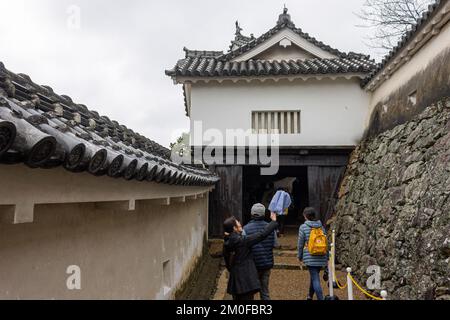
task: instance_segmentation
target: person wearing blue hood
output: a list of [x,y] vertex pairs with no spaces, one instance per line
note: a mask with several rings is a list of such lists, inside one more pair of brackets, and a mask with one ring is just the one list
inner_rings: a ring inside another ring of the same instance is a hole
[[327,266],[328,260],[328,253],[318,255],[316,254],[311,254],[308,249],[311,232],[314,229],[321,229],[324,235],[326,232],[324,226],[323,228],[322,222],[318,219],[318,215],[315,209],[311,207],[309,207],[304,210],[303,214],[306,220],[304,224],[300,226],[298,240],[298,259],[306,265],[310,274],[310,285],[309,294],[306,300],[312,300],[315,292],[318,300],[323,300],[323,293],[320,281],[320,271]]

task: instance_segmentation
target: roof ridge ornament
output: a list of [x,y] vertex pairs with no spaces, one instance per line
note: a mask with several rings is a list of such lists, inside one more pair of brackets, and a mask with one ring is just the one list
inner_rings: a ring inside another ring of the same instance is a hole
[[241,34],[242,36],[241,31],[243,31],[243,30],[240,26],[238,19],[235,23],[236,27],[236,30],[235,35],[237,36],[241,36]]
[[295,24],[292,22],[290,14],[288,13],[288,9],[285,4],[284,6],[283,13],[280,15],[277,23],[277,26],[280,26],[285,25],[292,28],[295,28]]
[[255,38],[253,34],[250,34],[250,36],[246,36],[242,34],[243,29],[240,25],[238,20],[235,23],[236,28],[234,41],[233,39],[231,42],[230,50],[229,52],[233,51],[245,45],[246,45],[252,41],[256,39]]

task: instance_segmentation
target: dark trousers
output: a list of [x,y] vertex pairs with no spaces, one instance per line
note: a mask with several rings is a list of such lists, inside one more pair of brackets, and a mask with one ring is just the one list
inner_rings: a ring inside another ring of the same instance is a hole
[[279,226],[278,230],[280,234],[284,234],[284,229],[285,225],[286,215],[279,215],[278,217],[277,215],[277,220],[279,224]]
[[247,294],[237,295],[233,295],[233,300],[238,301],[249,301],[254,300],[254,293],[245,293]]
[[260,292],[260,296],[261,300],[266,300],[264,301],[272,300],[270,299],[269,290],[269,285],[270,279],[271,269],[267,269],[263,270],[258,270],[258,272],[260,283],[261,288]]
[[320,272],[322,268],[320,267],[309,267],[308,265],[308,269],[310,274],[310,282],[309,297],[313,299],[314,293],[317,295],[318,300],[323,300],[323,294],[320,279]]

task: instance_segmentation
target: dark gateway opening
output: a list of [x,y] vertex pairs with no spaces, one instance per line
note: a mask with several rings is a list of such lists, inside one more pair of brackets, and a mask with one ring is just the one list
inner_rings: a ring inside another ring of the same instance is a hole
[[286,225],[298,225],[303,222],[301,212],[307,206],[311,206],[317,209],[323,222],[326,222],[331,215],[337,195],[339,185],[346,168],[352,148],[348,147],[334,148],[321,147],[321,148],[302,149],[298,148],[281,149],[279,156],[279,172],[273,176],[265,176],[261,174],[261,166],[248,164],[244,165],[235,164],[229,165],[218,165],[210,166],[211,170],[219,176],[220,180],[210,197],[209,214],[209,236],[214,239],[223,237],[222,225],[224,220],[232,215],[241,220],[245,224],[250,220],[250,209],[253,204],[260,202],[267,206],[270,202],[272,193],[281,179],[294,180],[292,185],[293,205],[286,218]]
[[297,225],[303,221],[302,212],[305,207],[309,206],[308,191],[308,180],[307,167],[296,167],[292,166],[286,167],[281,167],[277,175],[273,176],[264,176],[260,174],[260,167],[255,166],[244,167],[243,174],[243,220],[246,224],[250,219],[250,213],[252,205],[256,203],[262,203],[268,208],[271,199],[278,188],[281,187],[286,188],[291,195],[293,202],[286,218],[285,225]]

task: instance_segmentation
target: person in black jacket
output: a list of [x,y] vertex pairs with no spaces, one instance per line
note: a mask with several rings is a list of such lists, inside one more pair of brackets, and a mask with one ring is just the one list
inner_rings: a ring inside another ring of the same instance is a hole
[[241,223],[234,217],[228,218],[224,223],[224,229],[225,233],[223,253],[224,255],[226,266],[229,272],[229,276],[227,292],[232,295],[234,300],[253,300],[255,294],[259,292],[261,288],[257,269],[253,257],[251,247],[265,239],[275,231],[278,227],[275,213],[271,213],[271,218],[272,222],[267,225],[262,231],[249,236],[243,235],[243,229]]

